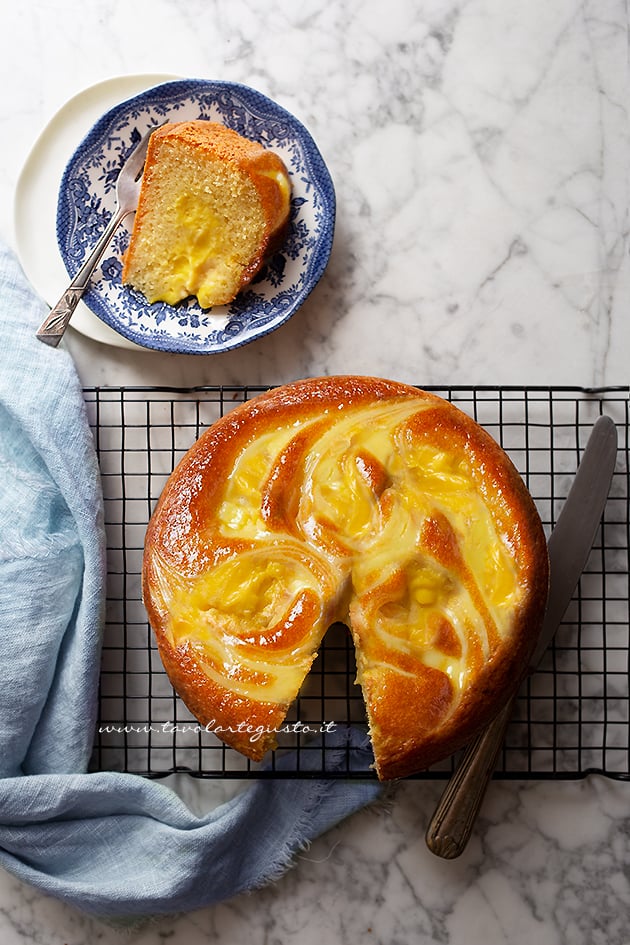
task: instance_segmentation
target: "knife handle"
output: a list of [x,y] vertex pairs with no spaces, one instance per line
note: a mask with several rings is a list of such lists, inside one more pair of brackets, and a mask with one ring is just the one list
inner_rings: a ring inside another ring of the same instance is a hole
[[490,724],[466,749],[455,771],[445,789],[427,830],[426,837],[427,846],[436,855],[446,859],[454,859],[463,852],[470,837],[505,737],[506,730],[513,713],[515,698],[513,698]]

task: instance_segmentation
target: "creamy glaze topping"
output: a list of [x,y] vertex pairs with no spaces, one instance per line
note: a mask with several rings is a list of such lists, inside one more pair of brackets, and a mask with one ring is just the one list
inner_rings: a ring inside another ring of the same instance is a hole
[[490,492],[465,436],[443,436],[434,403],[408,397],[338,410],[328,408],[308,419],[279,418],[277,428],[246,441],[234,459],[228,479],[209,516],[212,523],[205,539],[218,547],[217,564],[199,575],[183,577],[157,552],[153,558],[161,609],[169,614],[166,632],[173,647],[194,649],[209,678],[234,693],[260,702],[291,703],[316,653],[323,634],[335,619],[351,623],[360,655],[359,668],[362,678],[385,666],[412,677],[425,670],[440,674],[442,690],[454,710],[478,668],[510,632],[524,591],[519,582],[517,529],[504,506],[500,483]]

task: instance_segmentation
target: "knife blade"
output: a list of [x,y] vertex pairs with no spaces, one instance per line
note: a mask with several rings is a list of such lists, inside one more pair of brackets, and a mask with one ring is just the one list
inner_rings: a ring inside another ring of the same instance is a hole
[[[587,561],[603,512],[610,489],[617,453],[617,429],[611,418],[602,415],[594,425],[570,490],[548,542],[550,582],[547,606],[538,639],[527,668],[527,676],[534,673],[551,642],[569,604]],[[466,847],[504,740],[506,730],[511,718],[518,693],[515,693],[508,703],[483,732],[467,747],[440,800],[426,832],[426,842],[431,852],[443,858],[451,859],[460,855]]]

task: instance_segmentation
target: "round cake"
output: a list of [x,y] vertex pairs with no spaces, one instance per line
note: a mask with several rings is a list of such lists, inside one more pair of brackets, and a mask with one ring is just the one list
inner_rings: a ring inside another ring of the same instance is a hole
[[176,691],[202,725],[213,728],[224,741],[255,761],[276,745],[276,735],[311,666],[328,626],[343,621],[351,631],[378,775],[382,780],[403,777],[428,767],[465,744],[498,712],[522,679],[544,614],[548,585],[546,538],[533,501],[508,456],[484,429],[448,401],[408,385],[372,377],[340,376],[304,380],[274,389],[234,408],[205,432],[172,472],[149,523],[145,544],[143,594],[162,660]]

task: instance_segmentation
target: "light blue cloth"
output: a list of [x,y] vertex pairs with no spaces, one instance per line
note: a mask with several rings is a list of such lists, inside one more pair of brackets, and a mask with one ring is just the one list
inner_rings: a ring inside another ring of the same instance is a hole
[[[227,899],[278,878],[308,841],[379,796],[375,781],[313,780],[259,780],[237,797],[202,817],[195,816],[167,785],[120,773],[86,773],[94,733],[105,582],[105,548],[99,475],[80,385],[71,357],[63,348],[53,349],[39,342],[33,333],[48,309],[29,287],[11,251],[0,246],[0,864],[21,879],[88,912],[105,916],[143,916],[186,911]],[[339,763],[345,763],[345,745],[350,738],[352,763],[358,771],[367,769],[370,750],[350,731],[339,731]]]

